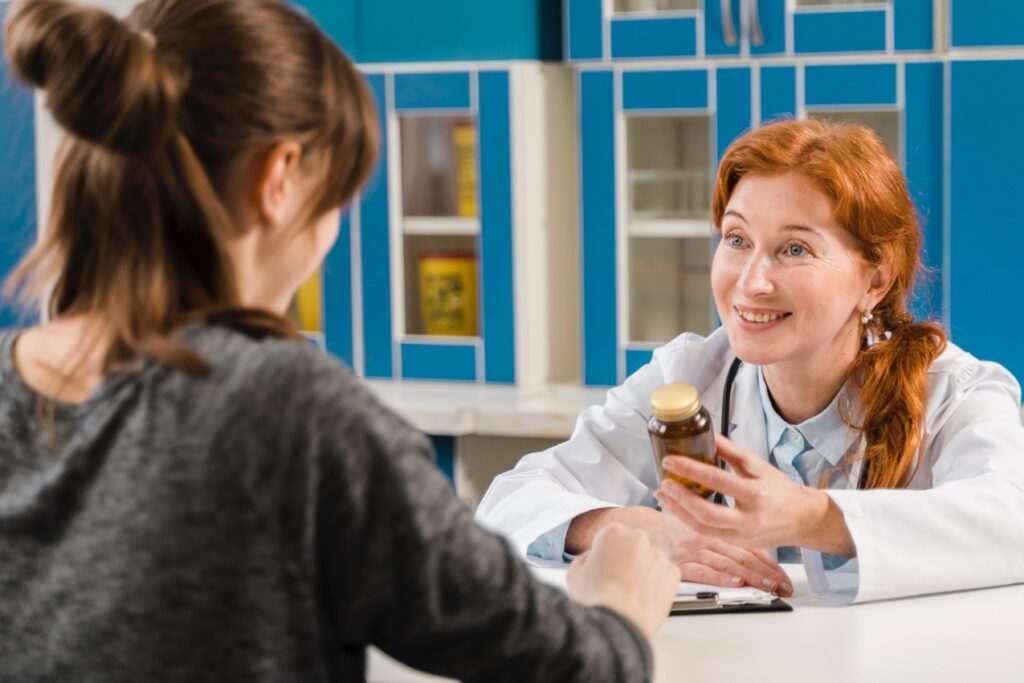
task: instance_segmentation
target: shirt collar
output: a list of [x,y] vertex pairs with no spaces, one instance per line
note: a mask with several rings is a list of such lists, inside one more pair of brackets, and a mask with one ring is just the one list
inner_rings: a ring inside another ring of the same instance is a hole
[[839,406],[849,406],[851,401],[847,384],[843,387],[825,410],[798,425],[790,425],[779,415],[773,406],[763,374],[762,368],[758,367],[758,383],[765,420],[767,440],[770,452],[779,444],[787,427],[795,428],[803,437],[809,446],[833,466],[838,465],[857,440],[860,434],[852,429],[843,421]]

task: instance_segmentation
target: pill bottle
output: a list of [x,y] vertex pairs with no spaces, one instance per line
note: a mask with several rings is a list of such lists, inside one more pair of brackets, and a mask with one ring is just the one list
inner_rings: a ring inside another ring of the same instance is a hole
[[706,499],[715,492],[700,484],[663,470],[662,459],[669,456],[688,457],[713,466],[718,466],[711,417],[707,410],[702,406],[698,392],[693,385],[685,383],[674,383],[659,387],[651,396],[652,415],[648,422],[648,430],[652,444],[659,482],[666,477],[676,481]]

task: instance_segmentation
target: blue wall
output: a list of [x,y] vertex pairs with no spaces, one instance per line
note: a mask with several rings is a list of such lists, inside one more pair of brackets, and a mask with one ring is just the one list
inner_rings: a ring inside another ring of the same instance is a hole
[[[0,60],[0,284],[5,279],[15,264],[36,239],[35,161],[33,106],[31,92],[15,80],[4,60]],[[10,303],[0,299],[0,329],[16,323],[22,318]],[[5,15],[7,3],[0,2],[0,23]],[[3,40],[0,34],[0,55],[3,51]]]
[[1024,110],[1024,93],[1018,85],[1024,80],[1024,60],[999,61],[953,61],[951,77],[951,223],[949,253],[950,303],[949,324],[952,340],[980,359],[998,361],[1013,372],[1024,383],[1024,324],[1012,306],[1022,288],[1020,255],[1024,252],[1024,232],[1016,198],[1020,195],[1021,175],[1019,161],[1024,155],[1024,144],[1016,113]]
[[293,0],[298,4],[307,8],[320,24],[355,60],[364,63],[393,62],[529,59],[560,60],[562,52],[562,2],[550,0]]

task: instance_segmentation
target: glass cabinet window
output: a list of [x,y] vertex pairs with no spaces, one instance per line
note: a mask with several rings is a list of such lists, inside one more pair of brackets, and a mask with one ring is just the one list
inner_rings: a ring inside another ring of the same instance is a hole
[[897,162],[902,164],[900,125],[900,113],[894,110],[884,111],[816,110],[808,113],[809,118],[840,123],[853,123],[863,125],[874,130],[884,143]]
[[700,221],[706,224],[709,216],[711,171],[710,152],[710,118],[703,116],[636,116],[627,118],[628,200],[631,233],[641,231],[653,221],[666,221],[681,224],[686,221]]
[[473,118],[461,115],[415,115],[399,116],[399,138],[401,166],[404,298],[405,334],[413,335],[472,337],[478,335],[478,305],[477,246],[479,226],[477,162],[477,130]]
[[712,178],[711,157],[711,121],[708,115],[679,115],[675,116],[632,116],[627,119],[626,139],[627,151],[628,231],[629,341],[639,343],[664,343],[686,330],[707,335],[713,326],[712,303],[709,281],[711,252],[710,199]]
[[710,284],[710,266],[713,247],[710,232],[704,237],[672,238],[634,237],[629,240],[629,307],[630,315],[629,334],[631,342],[648,343],[665,343],[685,331],[706,335],[713,330],[713,302]]
[[400,136],[403,215],[407,217],[445,217],[474,218],[478,215],[477,200],[477,180],[476,127],[471,118],[462,116],[406,115],[400,117]]
[[407,335],[423,335],[473,337],[478,335],[478,306],[477,237],[470,235],[427,235],[407,234],[404,239],[405,329]]
[[614,11],[618,13],[643,12],[651,13],[656,12],[687,10],[698,10],[700,7],[700,0],[615,0],[614,5]]

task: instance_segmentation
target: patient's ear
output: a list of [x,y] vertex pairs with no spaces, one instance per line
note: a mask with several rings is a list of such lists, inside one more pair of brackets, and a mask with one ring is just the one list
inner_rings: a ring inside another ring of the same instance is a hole
[[302,148],[296,141],[285,141],[273,147],[260,164],[255,175],[250,195],[261,223],[271,227],[277,227],[294,214],[294,204],[298,199],[298,185]]

